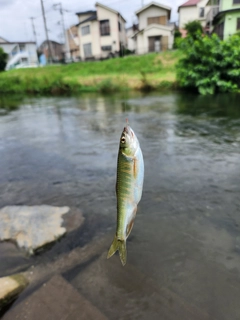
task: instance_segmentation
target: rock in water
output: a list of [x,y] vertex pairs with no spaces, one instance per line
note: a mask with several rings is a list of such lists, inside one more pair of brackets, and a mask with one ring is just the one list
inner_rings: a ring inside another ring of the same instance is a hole
[[42,205],[40,206],[6,206],[0,210],[0,240],[12,240],[16,241],[18,246],[25,249],[30,253],[39,248],[54,241],[66,233],[66,229],[61,226],[63,221],[62,215],[67,213],[71,209],[68,207],[57,207],[46,205]]
[[24,289],[28,284],[28,283],[24,276],[20,274],[17,274],[12,276],[0,278],[0,309],[14,300]]

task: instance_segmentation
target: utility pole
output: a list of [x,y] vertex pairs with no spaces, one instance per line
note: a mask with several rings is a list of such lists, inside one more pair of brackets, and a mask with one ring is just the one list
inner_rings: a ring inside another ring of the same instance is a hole
[[55,7],[59,6],[59,10],[61,15],[62,25],[63,31],[64,47],[65,48],[64,51],[64,61],[65,59],[65,54],[67,50],[67,41],[65,29],[64,16],[63,12],[62,3],[60,2],[53,5]]
[[53,60],[53,58],[50,44],[49,40],[47,27],[46,20],[45,12],[43,2],[43,0],[41,0],[41,4],[42,12],[44,23],[45,32],[48,46],[48,49],[51,63]]
[[34,21],[35,18],[32,17],[30,18],[32,22],[32,27],[33,29],[34,39],[37,46],[37,37],[35,28]]
[[142,8],[144,5],[144,0],[141,0]]

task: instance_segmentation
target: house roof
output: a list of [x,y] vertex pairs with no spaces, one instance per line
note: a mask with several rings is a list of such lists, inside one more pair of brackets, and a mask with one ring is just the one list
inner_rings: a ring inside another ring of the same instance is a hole
[[135,12],[136,15],[140,15],[138,14],[152,6],[156,6],[160,8],[162,8],[168,11],[169,11],[169,19],[170,17],[171,11],[171,7],[166,6],[156,2],[153,1],[147,5],[144,6]]
[[188,1],[184,3],[178,7],[178,11],[179,13],[179,9],[183,7],[195,6],[202,0],[188,0]]
[[95,14],[91,16],[82,21],[75,25],[78,26],[86,22],[91,21],[97,20],[97,15]]
[[148,25],[145,29],[142,29],[133,34],[132,38],[133,38],[138,34],[143,32],[147,30],[153,29],[157,29],[164,30],[171,32],[174,28],[175,27],[171,24],[172,25],[166,25],[154,24],[150,24],[152,25]]
[[126,22],[126,21],[121,14],[117,11],[113,9],[102,4],[98,2],[97,1],[95,5],[96,7],[99,6],[103,8],[119,15],[119,17],[120,15],[122,19]]
[[0,38],[0,43],[8,43],[8,42],[5,38],[1,37]]
[[6,41],[4,42],[0,42],[0,44],[37,44],[35,42],[31,41],[14,41],[8,42],[10,41]]
[[87,10],[89,11],[85,11],[76,13],[76,15],[82,16],[80,15],[94,14],[96,13],[96,10]]
[[227,13],[235,12],[239,11],[237,12],[240,12],[240,8],[234,8],[236,9],[231,9],[223,11],[221,11],[215,16],[213,20],[213,24],[216,24],[219,20],[220,19]]

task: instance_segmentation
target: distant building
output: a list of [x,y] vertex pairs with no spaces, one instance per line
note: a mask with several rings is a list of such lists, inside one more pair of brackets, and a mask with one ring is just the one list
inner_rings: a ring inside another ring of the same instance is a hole
[[0,46],[8,55],[8,60],[7,64],[6,69],[7,70],[20,67],[26,67],[31,66],[33,67],[38,65],[38,58],[37,54],[36,43],[34,42],[10,42],[2,38],[0,38]]
[[168,49],[172,49],[174,38],[174,25],[169,22],[171,14],[171,8],[167,6],[154,2],[152,2],[146,5],[136,12],[139,20],[139,31],[134,34],[133,38],[135,41],[135,49],[137,54],[142,54],[150,52],[158,52],[163,51]]
[[99,3],[95,3],[96,10],[92,11],[78,12],[77,14],[79,21],[78,25],[77,23],[79,38],[79,42],[81,57],[83,60],[94,59],[100,59],[109,57],[121,54],[123,50],[127,45],[127,41],[125,27],[126,20],[122,16],[119,12]]
[[135,40],[133,39],[133,35],[137,32],[139,31],[138,26],[138,24],[133,24],[132,26],[126,29],[127,43],[127,49],[131,51],[135,51]]
[[77,26],[73,26],[66,30],[67,45],[66,43],[67,51],[67,59],[69,59],[73,61],[79,61],[80,59],[80,43],[78,31],[78,27]]
[[184,28],[186,24],[190,22],[195,20],[199,21],[204,29],[205,29],[206,25],[206,20],[208,13],[210,9],[207,5],[208,0],[188,0],[188,1],[184,3],[178,7],[179,19],[179,29],[183,36],[186,36],[186,31]]
[[47,60],[50,61],[52,58],[53,62],[59,62],[64,60],[64,45],[55,41],[51,40],[49,40],[50,49],[50,53],[49,50],[48,41],[46,40],[39,46],[38,51],[39,55],[44,54]]
[[220,0],[222,1],[216,0],[209,0],[207,4],[210,9],[209,14],[207,18],[207,26],[209,27],[210,31],[215,33],[223,40],[225,40],[235,33],[240,32],[240,0]]

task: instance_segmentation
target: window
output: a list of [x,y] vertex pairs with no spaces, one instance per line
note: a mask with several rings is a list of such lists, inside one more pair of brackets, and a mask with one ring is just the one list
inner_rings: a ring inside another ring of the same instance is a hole
[[118,22],[118,28],[120,32],[122,28],[122,27],[120,22]]
[[240,0],[233,0],[233,4],[240,4]]
[[101,20],[100,23],[100,32],[101,36],[111,35],[110,34],[110,27],[109,20]]
[[205,12],[205,8],[203,7],[202,6],[199,10],[199,17],[204,17]]
[[156,24],[167,25],[167,16],[158,16],[156,17],[149,17],[147,21],[148,21],[148,25],[152,24]]
[[240,30],[240,17],[238,17],[237,20],[237,30]]
[[90,34],[90,25],[86,25],[88,26],[85,26],[81,28],[81,32],[83,36],[89,34]]
[[88,43],[83,45],[84,55],[86,57],[92,57],[92,52],[91,43]]
[[20,52],[26,51],[25,50],[25,44],[20,44],[19,46]]
[[112,50],[112,46],[103,46],[101,47],[102,51],[111,51]]

